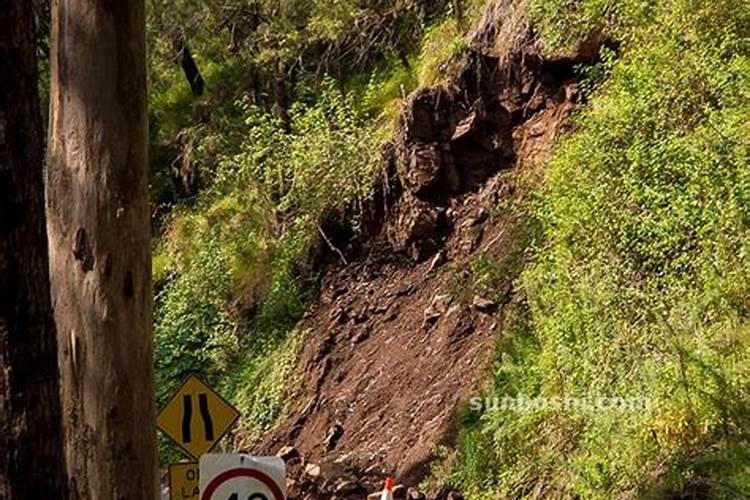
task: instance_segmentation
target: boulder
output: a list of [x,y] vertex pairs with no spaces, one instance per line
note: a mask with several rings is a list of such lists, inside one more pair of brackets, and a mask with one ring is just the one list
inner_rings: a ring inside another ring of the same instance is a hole
[[347,495],[356,493],[361,491],[362,487],[358,481],[345,479],[340,479],[335,483],[334,492],[338,494]]
[[331,451],[335,448],[338,443],[339,439],[343,436],[344,432],[343,426],[338,422],[329,428],[328,432],[324,440],[324,445],[327,451]]
[[410,487],[407,492],[406,499],[409,500],[425,500],[426,498],[425,494],[421,492],[416,488],[412,487]]
[[431,304],[425,310],[423,314],[423,328],[428,328],[438,320],[442,316],[443,316],[448,309],[452,300],[451,296],[446,294],[441,294],[433,297]]
[[282,459],[286,464],[300,458],[299,451],[295,447],[291,446],[284,446],[276,452],[276,456]]
[[305,467],[304,474],[312,478],[319,478],[321,474],[321,469],[320,465],[312,463],[308,463]]
[[490,313],[497,309],[497,303],[493,300],[477,295],[473,299],[472,303],[472,307],[481,312],[486,313]]
[[446,257],[444,251],[439,251],[432,259],[428,268],[428,274],[433,272],[437,268],[442,265],[446,262]]
[[399,500],[404,499],[406,498],[407,490],[407,489],[404,485],[400,484],[394,486],[392,491],[393,497],[395,500]]

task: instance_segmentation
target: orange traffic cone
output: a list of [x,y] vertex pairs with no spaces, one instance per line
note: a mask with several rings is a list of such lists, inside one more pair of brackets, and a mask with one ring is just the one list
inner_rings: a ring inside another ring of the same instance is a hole
[[393,500],[393,493],[394,481],[392,477],[387,477],[385,481],[385,486],[381,496],[379,500]]

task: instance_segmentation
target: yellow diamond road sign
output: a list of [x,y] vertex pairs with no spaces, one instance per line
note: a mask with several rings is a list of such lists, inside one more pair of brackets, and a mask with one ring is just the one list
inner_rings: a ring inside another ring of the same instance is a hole
[[197,459],[202,455],[212,450],[216,444],[239,418],[239,412],[214,391],[194,375],[190,375],[180,388],[159,414],[157,418],[157,426],[189,455]]

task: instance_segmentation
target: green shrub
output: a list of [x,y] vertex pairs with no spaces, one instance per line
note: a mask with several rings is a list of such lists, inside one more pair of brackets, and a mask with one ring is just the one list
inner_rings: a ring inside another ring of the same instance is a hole
[[451,78],[465,61],[465,57],[468,51],[468,45],[459,21],[453,17],[446,17],[443,21],[431,27],[427,30],[422,43],[418,66],[416,70],[417,78],[420,85],[425,86],[435,85],[442,82],[446,78]]
[[[324,214],[363,201],[369,194],[378,157],[379,139],[366,115],[355,104],[353,98],[338,91],[332,80],[325,80],[317,100],[311,104],[296,104],[291,111],[291,131],[286,131],[278,119],[243,100],[239,102],[248,132],[237,153],[218,159],[212,184],[189,206],[173,211],[163,241],[157,245],[154,264],[160,289],[156,301],[156,365],[158,397],[161,404],[188,372],[196,372],[226,388],[225,395],[244,410],[242,424],[249,437],[269,428],[282,413],[286,377],[299,348],[301,335],[290,335],[309,298],[315,276],[305,269],[307,255]],[[255,317],[248,319],[245,311],[256,308]]]
[[245,350],[245,354],[238,359],[239,368],[222,382],[222,389],[224,393],[233,395],[233,401],[241,413],[240,427],[242,431],[241,441],[250,445],[264,433],[272,429],[279,419],[284,416],[288,402],[288,396],[295,388],[299,376],[292,371],[305,338],[305,332],[293,330],[286,335],[272,335],[262,338],[255,338],[252,345]]

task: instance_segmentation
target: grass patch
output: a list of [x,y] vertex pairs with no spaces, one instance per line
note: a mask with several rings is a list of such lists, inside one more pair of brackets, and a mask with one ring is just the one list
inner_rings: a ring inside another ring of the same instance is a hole
[[241,412],[240,428],[242,429],[241,441],[235,444],[242,447],[251,445],[266,432],[272,429],[287,411],[288,397],[296,389],[300,375],[293,372],[297,357],[304,343],[306,332],[293,329],[290,333],[283,335],[269,335],[267,339],[256,340],[252,345],[247,347],[239,361],[238,369],[223,381],[222,388],[225,393],[232,395],[232,401]]
[[[747,488],[750,469],[748,436],[750,379],[750,279],[750,173],[747,148],[748,80],[747,12],[738,12],[733,3],[674,0],[657,5],[647,2],[537,0],[532,11],[550,49],[567,50],[592,29],[599,29],[623,42],[621,59],[606,59],[605,80],[592,86],[590,106],[576,119],[576,132],[562,142],[548,166],[548,174],[532,211],[542,230],[519,282],[528,303],[505,328],[490,395],[555,398],[646,397],[653,403],[646,411],[615,412],[584,408],[481,412],[466,421],[450,480],[468,492],[469,498],[518,498],[535,497],[609,499],[630,492],[652,499],[705,487],[712,498],[735,498]],[[495,274],[491,265],[477,265],[483,275]]]

